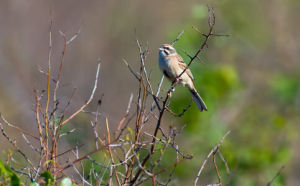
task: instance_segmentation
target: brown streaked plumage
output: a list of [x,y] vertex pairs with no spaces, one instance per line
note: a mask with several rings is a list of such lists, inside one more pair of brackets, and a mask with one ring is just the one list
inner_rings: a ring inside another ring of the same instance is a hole
[[[173,46],[169,44],[163,44],[159,49],[159,65],[160,69],[167,78],[172,82],[176,79],[175,78],[181,74],[187,66],[184,62],[181,56],[178,54]],[[185,72],[180,76],[179,80],[179,84],[180,84],[188,88],[190,92],[200,111],[206,110],[207,112],[207,107],[195,88],[194,83],[194,78],[189,68],[187,68]]]

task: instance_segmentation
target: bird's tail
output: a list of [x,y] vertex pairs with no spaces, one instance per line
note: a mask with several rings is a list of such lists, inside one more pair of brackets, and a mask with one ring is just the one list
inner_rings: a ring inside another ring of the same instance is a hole
[[195,89],[189,89],[193,99],[197,105],[198,109],[202,112],[203,110],[207,111],[207,108],[204,102],[198,93]]

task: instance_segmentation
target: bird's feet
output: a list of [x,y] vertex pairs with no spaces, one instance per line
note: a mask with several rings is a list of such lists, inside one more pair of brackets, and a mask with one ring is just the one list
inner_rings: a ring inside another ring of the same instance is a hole
[[175,91],[175,87],[171,86],[170,88],[170,92],[174,92]]
[[175,91],[175,87],[171,86],[171,87],[168,92],[169,96],[170,97],[171,97],[173,92]]

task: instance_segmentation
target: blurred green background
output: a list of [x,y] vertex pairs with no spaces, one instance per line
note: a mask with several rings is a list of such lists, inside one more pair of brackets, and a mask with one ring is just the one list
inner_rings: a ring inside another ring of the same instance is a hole
[[[104,94],[101,110],[103,116],[108,117],[112,125],[117,124],[125,112],[130,94],[136,92],[136,81],[121,60],[125,58],[137,71],[139,60],[138,52],[135,40],[135,32],[142,43],[149,42],[150,51],[146,66],[152,73],[152,83],[156,86],[161,76],[157,63],[158,48],[161,44],[173,41],[181,30],[186,30],[175,46],[184,59],[188,61],[182,49],[192,55],[200,45],[203,38],[192,29],[192,25],[203,31],[207,31],[207,4],[215,6],[216,16],[215,33],[230,34],[230,37],[214,37],[209,42],[209,46],[201,55],[202,62],[195,61],[191,67],[195,80],[195,85],[208,107],[208,112],[199,113],[195,104],[179,119],[168,115],[163,125],[188,125],[177,140],[183,151],[194,155],[193,160],[182,163],[176,171],[177,180],[175,184],[192,183],[202,162],[212,147],[217,144],[226,131],[231,130],[231,134],[226,139],[220,150],[226,159],[232,172],[230,185],[265,185],[275,175],[282,165],[286,166],[283,172],[276,181],[276,185],[296,185],[300,182],[298,172],[300,168],[299,132],[300,110],[300,30],[299,19],[300,0],[284,0],[262,1],[258,0],[182,1],[115,1],[104,1],[94,0],[88,1],[70,0],[60,1],[56,0],[47,2],[32,0],[25,1],[11,0],[0,2],[0,88],[0,111],[9,120],[28,130],[34,129],[34,105],[33,88],[45,89],[46,77],[38,72],[38,65],[46,70],[48,54],[49,10],[51,9],[54,17],[53,34],[53,52],[52,61],[56,72],[64,42],[58,31],[64,31],[69,39],[80,29],[81,33],[68,49],[66,55],[63,78],[63,87],[59,93],[65,101],[71,95],[73,87],[78,87],[70,107],[74,109],[88,98],[93,82],[96,63],[98,56],[102,61],[99,89],[97,93],[98,99]],[[178,86],[171,99],[171,108],[179,114],[190,102],[190,94],[183,88]],[[210,160],[199,182],[205,184],[218,182],[212,162]],[[81,118],[74,122],[80,133],[86,136],[93,131],[85,132],[86,125]],[[3,151],[11,148],[0,135],[0,144]],[[224,166],[219,162],[222,179],[227,180]],[[96,102],[89,107],[90,111],[96,109]],[[165,82],[163,88],[168,89],[169,83]],[[85,139],[74,139],[78,142]],[[69,146],[67,142],[61,146]],[[90,144],[89,149],[95,148]]]

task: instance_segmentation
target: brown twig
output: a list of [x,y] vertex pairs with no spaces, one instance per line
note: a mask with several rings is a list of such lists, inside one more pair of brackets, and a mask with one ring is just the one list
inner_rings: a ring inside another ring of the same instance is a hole
[[207,156],[205,160],[203,162],[194,181],[194,184],[192,185],[196,186],[199,178],[205,166],[207,161],[212,154],[216,153],[219,149],[219,148],[227,136],[231,131],[228,131],[222,138],[218,144],[213,148]]
[[187,65],[185,69],[178,75],[172,83],[172,86],[176,85],[179,79],[185,72],[190,66],[197,57],[198,59],[198,56],[204,48],[206,46],[208,46],[208,41],[213,34],[213,31],[215,23],[215,14],[213,6],[211,9],[208,5],[208,21],[209,29],[208,34],[205,34],[204,36],[205,38],[202,44],[195,54],[190,60],[190,61]]
[[266,186],[271,186],[271,184],[275,181],[277,177],[279,177],[281,173],[285,167],[286,166],[282,166],[276,174],[271,180],[271,181],[266,184]]
[[217,164],[216,159],[216,153],[218,152],[214,152],[213,155],[213,162],[216,172],[218,180],[218,184],[220,184],[220,186],[222,186],[222,184],[220,175]]
[[[157,176],[173,167],[176,166],[180,163],[188,159],[185,158],[183,158],[170,165],[155,173],[154,176]],[[150,179],[152,179],[152,177],[149,177],[145,179],[140,182],[139,182],[134,185],[139,185],[146,181]]]
[[[54,16],[50,15],[50,19],[49,34],[49,46],[48,59],[48,63],[47,80],[47,97],[45,111],[44,119],[45,129],[44,147],[45,152],[46,156],[46,162],[48,162],[48,157],[49,149],[48,144],[49,146],[49,132],[50,134],[49,127],[48,114],[50,98],[50,88],[51,70],[51,64],[52,46],[52,33],[53,17]],[[48,165],[46,165],[47,167],[48,169]]]
[[123,125],[123,124],[126,120],[129,114],[129,112],[133,98],[133,94],[131,94],[129,100],[128,104],[127,109],[124,116],[122,118],[118,125],[117,130],[115,131],[115,135],[116,137],[118,133],[119,134],[120,131]]
[[[107,145],[102,146],[95,150],[79,158],[78,158],[62,168],[58,170],[53,173],[53,176],[55,176],[59,173],[71,167],[75,164],[82,161],[83,160],[92,155],[107,148],[110,144],[105,144]],[[115,141],[111,142],[114,143],[114,142]]]
[[40,105],[38,95],[36,90],[34,90],[35,96],[36,105],[35,108],[36,120],[38,128],[40,143],[41,149],[42,147],[42,153],[44,153],[43,151],[45,151],[46,147],[45,143],[44,138],[42,127],[42,125],[40,119],[39,113]]
[[6,117],[5,119],[1,113],[0,112],[0,116],[2,120],[3,120],[6,125],[19,131],[20,132],[32,137],[35,139],[40,140],[38,139],[40,138],[35,135],[21,128],[14,125],[6,120]]
[[184,32],[184,30],[182,30],[178,35],[175,40],[171,42],[171,45],[174,45],[179,39]]
[[19,154],[21,154],[25,160],[26,161],[30,164],[30,165],[35,171],[36,173],[36,169],[31,161],[26,155],[25,153],[21,151],[21,149],[17,146],[16,141],[10,138],[4,130],[2,123],[0,121],[0,129],[2,134],[8,141],[8,142],[12,144]]
[[58,128],[59,128],[67,123],[81,112],[92,100],[94,96],[95,92],[97,88],[98,78],[99,77],[100,65],[101,64],[99,60],[98,63],[97,68],[95,81],[93,89],[89,99],[88,100],[85,104],[81,106],[81,107],[65,120],[59,124]]
[[[115,164],[111,148],[108,144],[108,148],[107,146],[109,152],[112,164],[113,168],[114,166],[114,171],[116,179],[119,185],[121,185],[120,179],[119,179],[117,170],[115,166],[113,165]],[[110,132],[109,127],[108,120],[109,119],[105,118],[106,127],[107,131],[107,143],[109,144],[111,143],[110,139],[111,141],[110,136]]]

